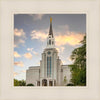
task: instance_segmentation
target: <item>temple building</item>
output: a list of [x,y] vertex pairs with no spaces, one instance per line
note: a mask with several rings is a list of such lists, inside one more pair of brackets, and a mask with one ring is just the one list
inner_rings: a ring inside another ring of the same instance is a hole
[[29,67],[29,68],[26,72],[26,84],[33,84],[35,86],[64,86],[70,83],[71,78],[71,74],[70,67],[67,66],[69,65],[63,65],[63,64],[61,60],[58,55],[58,52],[55,46],[55,39],[53,34],[52,25],[52,19],[50,16],[50,26],[49,33],[47,39],[47,45],[42,54],[42,59],[40,61],[40,66],[33,66]]

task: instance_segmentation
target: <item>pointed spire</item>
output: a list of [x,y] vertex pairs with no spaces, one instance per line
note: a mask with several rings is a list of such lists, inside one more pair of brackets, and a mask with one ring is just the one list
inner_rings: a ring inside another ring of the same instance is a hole
[[52,17],[50,17],[50,24],[49,35],[52,35],[53,38],[53,34],[52,25]]

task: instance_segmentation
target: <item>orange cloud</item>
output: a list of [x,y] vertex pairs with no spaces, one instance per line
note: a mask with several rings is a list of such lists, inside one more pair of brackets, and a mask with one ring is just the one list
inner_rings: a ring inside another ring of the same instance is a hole
[[34,51],[33,50],[33,54],[38,55],[38,53]]
[[62,53],[64,51],[65,47],[61,46],[57,46],[59,47],[55,48],[59,51],[58,52]]
[[55,36],[55,42],[56,40],[55,44],[56,42],[56,46],[59,46],[68,44],[73,46],[78,45],[79,45],[81,40],[83,40],[84,34],[76,33],[71,32],[69,35],[61,35]]
[[17,28],[15,29],[14,30],[14,35],[19,37],[24,36],[25,38],[25,31],[24,33],[23,29],[18,30]]
[[24,73],[27,71],[25,70],[20,71]]
[[70,57],[67,57],[68,62],[69,61],[72,61]]
[[15,72],[13,73],[14,77],[18,75],[20,73]]
[[19,52],[14,51],[14,57],[18,58],[22,56],[19,54],[17,53]]
[[23,67],[24,65],[22,61],[18,61],[20,62],[14,62],[14,65],[17,66]]
[[64,60],[61,61],[63,62],[61,63],[66,64],[66,61]]
[[48,34],[44,33],[46,32],[38,31],[34,30],[33,32],[32,30],[31,39],[38,39],[42,41],[44,41],[47,37]]
[[60,49],[58,48],[56,48],[59,53],[60,51]]
[[18,46],[14,44],[14,48],[16,48]]
[[28,59],[32,59],[32,54],[30,53],[26,53],[25,52],[24,57]]
[[26,35],[26,34],[23,29],[19,29],[15,28],[14,31],[14,48],[19,47],[20,44],[24,44],[25,43]]

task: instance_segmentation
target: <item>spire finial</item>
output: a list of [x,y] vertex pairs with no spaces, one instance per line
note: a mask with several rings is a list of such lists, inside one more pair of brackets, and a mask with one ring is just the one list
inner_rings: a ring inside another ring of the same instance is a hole
[[52,25],[52,17],[50,15],[50,24],[49,35],[52,35],[53,38],[53,34]]
[[52,23],[52,17],[50,15],[50,23]]

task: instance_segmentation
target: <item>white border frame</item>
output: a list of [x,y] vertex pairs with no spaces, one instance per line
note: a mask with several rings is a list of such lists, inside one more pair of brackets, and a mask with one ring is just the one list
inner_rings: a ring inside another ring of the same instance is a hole
[[[7,99],[12,100],[10,99],[17,100],[43,100],[51,99],[58,100],[88,100],[86,99],[93,100],[99,100],[100,98],[100,93],[99,95],[100,89],[99,91],[100,85],[99,86],[100,82],[99,76],[100,74],[100,67],[99,69],[100,62],[99,64],[100,57],[98,56],[100,53],[99,54],[100,48],[99,44],[100,38],[99,40],[100,35],[99,32],[100,32],[99,28],[100,22],[99,24],[100,19],[99,12],[99,1],[97,0],[94,0],[90,1],[8,1],[2,1],[0,2],[1,6],[0,11],[1,9],[1,15],[0,22],[1,27],[0,31],[1,42],[0,47],[1,45],[1,62],[0,71],[1,75],[0,82],[1,80],[0,89],[0,100],[4,100]],[[87,23],[89,23],[87,26],[87,43],[88,47],[87,52],[88,57],[87,62],[87,74],[88,82],[86,87],[52,87],[54,88],[48,87],[19,87],[13,87],[13,68],[12,70],[13,64],[13,21],[12,21],[14,12],[15,13],[46,13],[44,14],[51,13],[59,13],[63,14],[68,13],[85,13],[88,15],[87,18]],[[94,39],[95,37],[95,41],[93,41]],[[96,53],[95,51],[96,49]]]

